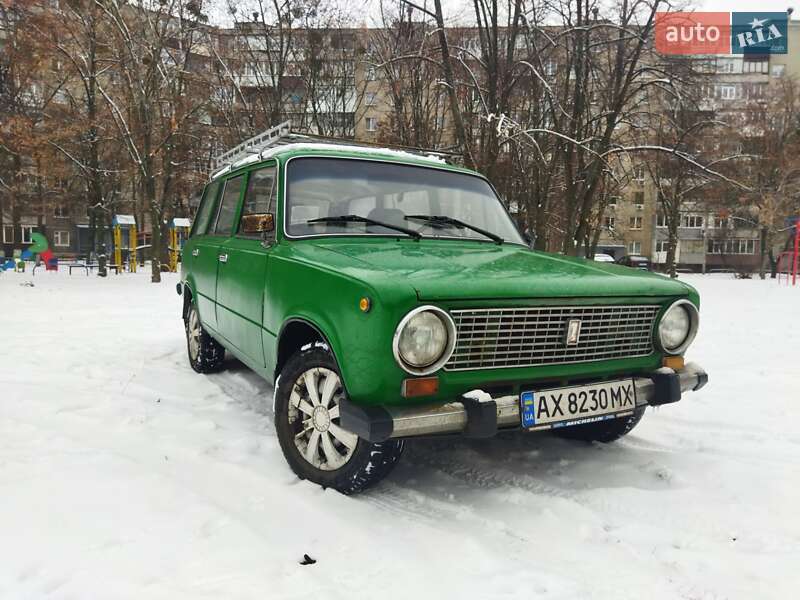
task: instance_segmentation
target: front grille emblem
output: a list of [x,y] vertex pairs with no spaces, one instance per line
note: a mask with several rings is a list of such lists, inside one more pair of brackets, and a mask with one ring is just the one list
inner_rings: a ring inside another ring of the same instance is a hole
[[565,333],[565,346],[574,346],[579,343],[581,327],[581,320],[577,319],[572,319],[568,321]]

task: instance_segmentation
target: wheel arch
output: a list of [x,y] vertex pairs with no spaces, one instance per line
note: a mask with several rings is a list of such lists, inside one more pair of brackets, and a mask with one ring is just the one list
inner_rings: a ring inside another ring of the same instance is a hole
[[193,301],[194,293],[191,287],[187,281],[182,282],[182,310],[181,314],[183,319],[186,320],[188,316],[189,309]]
[[283,324],[278,335],[276,359],[274,375],[277,378],[286,362],[294,353],[311,344],[319,343],[324,344],[341,372],[337,358],[329,337],[317,324],[304,317],[290,317]]

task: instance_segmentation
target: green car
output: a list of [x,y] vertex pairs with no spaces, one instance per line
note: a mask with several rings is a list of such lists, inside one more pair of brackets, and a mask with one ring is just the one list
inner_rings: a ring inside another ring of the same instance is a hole
[[479,174],[424,155],[343,145],[301,143],[273,147],[225,168],[207,184],[185,249],[178,294],[182,294],[189,360],[194,371],[205,374],[221,368],[226,350],[274,385],[274,420],[280,445],[291,468],[300,477],[348,494],[360,491],[385,476],[398,461],[407,438],[450,435],[484,438],[506,429],[548,430],[568,438],[609,442],[632,431],[648,406],[671,403],[707,383],[705,371],[682,358],[698,330],[698,293],[690,286],[665,277],[621,267],[530,250],[489,181]]

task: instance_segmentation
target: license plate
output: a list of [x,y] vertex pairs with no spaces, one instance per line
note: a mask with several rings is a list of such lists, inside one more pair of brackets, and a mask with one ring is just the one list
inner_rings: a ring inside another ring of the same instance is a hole
[[632,379],[536,391],[527,391],[520,394],[522,428],[555,428],[594,422],[617,417],[632,413],[636,405],[636,395],[635,386]]

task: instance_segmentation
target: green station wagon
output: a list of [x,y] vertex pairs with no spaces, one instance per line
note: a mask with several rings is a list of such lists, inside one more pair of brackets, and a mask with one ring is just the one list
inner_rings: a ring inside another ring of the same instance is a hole
[[648,407],[675,402],[706,384],[707,374],[682,358],[698,330],[698,295],[692,287],[668,278],[624,267],[533,251],[520,234],[489,181],[477,173],[414,153],[331,144],[291,143],[259,151],[220,170],[207,185],[185,248],[180,282],[189,358],[193,370],[204,374],[221,368],[226,350],[274,385],[274,421],[283,454],[297,476],[346,493],[358,492],[385,476],[398,461],[407,437],[453,435],[487,438],[504,429],[546,430],[574,439],[610,442],[631,431]]

